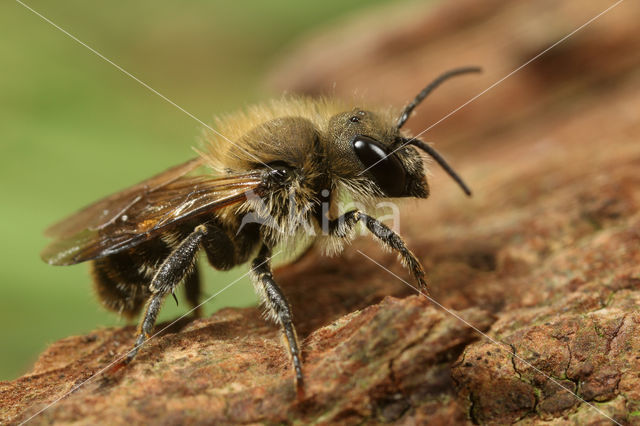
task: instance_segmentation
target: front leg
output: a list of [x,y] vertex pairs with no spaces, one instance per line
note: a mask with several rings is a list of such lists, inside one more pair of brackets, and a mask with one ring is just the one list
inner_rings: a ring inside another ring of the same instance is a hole
[[301,363],[301,359],[296,332],[292,322],[292,316],[289,304],[281,290],[276,283],[273,278],[270,265],[271,250],[265,245],[263,245],[258,255],[254,260],[251,267],[253,281],[257,291],[259,294],[271,317],[281,325],[285,336],[295,372],[296,386],[299,391],[303,388],[303,377]]
[[420,263],[415,256],[407,247],[402,238],[391,229],[381,222],[357,210],[352,210],[329,222],[329,234],[335,236],[345,239],[358,221],[363,221],[371,233],[375,236],[386,246],[395,251],[399,254],[404,267],[410,271],[418,282],[420,289],[429,295],[428,287],[424,278],[425,274],[423,269]]

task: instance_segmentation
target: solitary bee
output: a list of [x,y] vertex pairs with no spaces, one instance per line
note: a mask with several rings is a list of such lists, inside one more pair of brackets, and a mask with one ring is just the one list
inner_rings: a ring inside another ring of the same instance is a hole
[[[433,89],[449,78],[463,73],[478,72],[479,68],[460,68],[444,73],[427,86],[398,114],[388,110],[361,108],[335,100],[298,97],[286,98],[217,120],[219,132],[208,134],[206,150],[197,157],[114,195],[108,196],[49,228],[45,233],[56,238],[42,253],[42,259],[53,265],[69,265],[90,260],[97,296],[107,308],[131,318],[144,309],[135,344],[123,362],[128,364],[151,334],[162,302],[183,280],[189,304],[199,306],[200,282],[196,261],[198,252],[203,249],[211,266],[219,270],[226,270],[252,259],[251,268],[252,281],[270,316],[282,327],[291,357],[298,389],[302,388],[303,378],[301,356],[289,304],[273,277],[269,261],[275,246],[289,247],[303,232],[324,240],[329,252],[341,251],[342,243],[353,236],[355,225],[360,221],[384,245],[397,252],[422,289],[427,290],[422,266],[400,237],[390,228],[361,210],[337,211],[338,200],[346,196],[366,206],[381,198],[428,197],[429,188],[422,159],[416,147],[434,158],[469,196],[471,190],[432,147],[403,133],[401,129],[413,111]],[[205,166],[210,170],[196,172]]]

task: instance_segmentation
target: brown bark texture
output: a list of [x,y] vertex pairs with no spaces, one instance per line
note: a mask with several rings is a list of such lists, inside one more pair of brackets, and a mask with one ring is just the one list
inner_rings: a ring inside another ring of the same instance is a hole
[[[223,309],[211,317],[181,322],[147,344],[129,367],[116,373],[95,374],[133,345],[135,327],[102,329],[61,340],[46,350],[28,375],[0,385],[0,423],[23,421],[63,395],[67,395],[33,419],[33,423],[185,424],[280,423],[352,424],[393,422],[399,424],[612,424],[640,424],[640,65],[639,3],[626,1],[424,134],[471,184],[475,196],[468,200],[437,166],[431,167],[432,199],[404,204],[400,232],[426,269],[433,296],[447,311],[417,294],[405,283],[414,284],[392,253],[383,252],[371,238],[359,238],[338,257],[327,258],[313,252],[274,273],[291,303],[302,344],[306,385],[303,397],[295,394],[290,363],[277,327],[261,319],[261,308]],[[353,17],[302,42],[277,66],[269,80],[275,87],[315,94],[329,92],[349,97],[355,87],[367,88],[366,97],[381,103],[403,105],[431,78],[455,65],[482,65],[486,74],[450,81],[422,105],[407,125],[418,133],[613,3],[604,1],[584,2],[472,1],[446,2],[434,9],[416,4]]]

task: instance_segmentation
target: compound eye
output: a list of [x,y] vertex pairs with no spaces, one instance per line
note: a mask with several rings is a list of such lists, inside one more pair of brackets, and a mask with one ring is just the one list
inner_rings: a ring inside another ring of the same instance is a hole
[[367,170],[373,177],[376,183],[388,197],[400,197],[405,195],[405,191],[406,171],[398,157],[394,154],[392,154],[378,141],[372,138],[361,135],[356,135],[351,142],[354,151],[361,162]]

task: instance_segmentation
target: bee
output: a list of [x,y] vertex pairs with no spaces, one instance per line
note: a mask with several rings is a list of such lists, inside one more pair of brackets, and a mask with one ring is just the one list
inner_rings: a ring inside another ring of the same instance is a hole
[[428,198],[430,191],[420,150],[429,155],[470,195],[471,191],[458,175],[431,146],[404,133],[401,129],[415,108],[440,84],[453,76],[481,71],[473,66],[447,71],[429,84],[401,111],[360,106],[326,98],[287,97],[218,119],[216,133],[207,133],[205,148],[195,158],[131,187],[94,203],[49,228],[45,233],[56,239],[42,251],[42,259],[52,265],[70,265],[89,261],[97,296],[105,307],[131,318],[143,311],[134,346],[122,362],[128,365],[151,334],[164,299],[183,282],[188,303],[198,308],[201,286],[197,264],[198,253],[203,250],[210,265],[217,270],[226,270],[251,260],[250,271],[252,281],[268,315],[280,325],[288,347],[297,388],[303,389],[302,359],[289,303],[274,279],[271,266],[272,253],[276,247],[291,247],[304,234],[311,234],[332,253],[338,252],[354,234],[356,224],[360,222],[385,246],[397,253],[422,290],[427,291],[424,271],[419,261],[396,232],[362,210],[338,211],[338,201],[346,196],[367,205],[384,198]]

